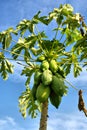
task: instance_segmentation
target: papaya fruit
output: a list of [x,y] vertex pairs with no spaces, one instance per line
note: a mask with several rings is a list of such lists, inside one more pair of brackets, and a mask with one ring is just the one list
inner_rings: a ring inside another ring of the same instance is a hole
[[41,80],[42,78],[42,83],[45,85],[49,85],[52,81],[52,72],[50,70],[46,70],[42,73],[42,77]]
[[44,55],[40,55],[37,59],[37,61],[40,61],[38,62],[43,61],[45,60],[45,56]]
[[49,65],[52,72],[56,72],[58,70],[58,66],[56,60],[52,60],[54,59],[51,60]]
[[34,84],[31,91],[32,95],[34,100],[36,100],[36,94],[37,88],[36,84]]
[[66,91],[66,87],[63,80],[62,79],[57,77],[58,76],[53,76],[52,81],[51,87],[54,92],[58,95],[63,96]]
[[50,94],[50,89],[47,85],[47,87],[45,86],[41,83],[38,87],[36,93],[36,97],[39,102],[45,102],[48,98]]
[[50,95],[50,100],[51,104],[57,108],[58,108],[61,102],[62,97],[61,96],[56,94],[56,93],[52,91]]
[[32,46],[31,50],[34,55],[37,56],[41,53],[41,49],[37,49],[33,47]]
[[34,75],[34,84],[36,84],[36,85],[40,84],[41,77],[42,73],[41,71],[37,70]]
[[49,69],[49,64],[47,60],[43,60],[45,61],[42,61],[41,66],[41,70],[44,70],[42,71]]

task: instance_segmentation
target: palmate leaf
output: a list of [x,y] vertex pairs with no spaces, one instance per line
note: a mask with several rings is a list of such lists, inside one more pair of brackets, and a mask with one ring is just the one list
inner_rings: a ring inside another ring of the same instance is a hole
[[74,77],[75,77],[79,76],[81,71],[82,71],[82,68],[79,66],[78,57],[77,55],[73,53],[72,56],[73,69]]
[[41,45],[43,49],[49,51],[47,52],[55,51],[55,53],[60,50],[65,46],[62,44],[57,40],[42,40],[41,43]]
[[78,48],[79,47],[83,47],[86,42],[87,45],[87,43],[86,39],[82,38],[79,40],[78,40],[74,46],[74,50]]
[[4,48],[8,48],[9,47],[12,40],[12,38],[10,34],[8,34],[7,36],[6,34],[5,41],[5,45],[6,47]]
[[74,64],[73,70],[74,74],[74,78],[75,77],[79,76],[81,71],[82,71],[82,68],[78,65],[80,64]]
[[73,9],[73,7],[69,4],[65,4],[65,5],[62,6],[61,4],[59,8],[60,10],[61,8],[63,15],[67,16],[68,15],[72,15]]
[[61,57],[61,62],[60,62],[62,66],[63,71],[64,71],[66,77],[69,73],[70,73],[72,64],[72,55],[69,53],[64,51],[63,53],[62,51],[62,53],[64,57],[62,59]]
[[3,40],[3,36],[1,32],[0,34],[0,44],[1,44]]
[[82,50],[82,52],[80,57],[80,61],[81,61],[85,59],[87,59],[87,47],[84,47]]
[[47,25],[52,21],[46,17],[48,16],[44,16],[40,17],[39,16],[41,12],[42,11],[37,11],[39,12],[35,15],[34,16],[32,20],[32,21],[36,21],[34,22],[39,23],[40,22],[46,25]]
[[4,61],[2,61],[1,64],[0,72],[3,79],[6,80],[7,80],[8,76],[6,69],[6,66]]
[[1,33],[0,34],[0,42],[2,43],[2,47],[3,49],[7,49],[10,45],[12,40],[12,34],[11,36],[12,33],[16,35],[17,35],[17,33],[14,29],[10,27],[11,28],[9,28]]
[[81,32],[76,29],[74,29],[74,30],[67,27],[63,29],[61,33],[64,34],[65,34],[66,38],[66,44],[67,46],[76,42],[82,38],[81,34],[79,33]]
[[24,54],[24,59],[26,63],[29,62],[31,56],[30,55],[29,49],[26,48]]
[[17,43],[15,43],[17,44],[13,46],[11,50],[13,58],[16,59],[18,58],[18,55],[19,57],[22,51],[22,56],[24,52],[24,60],[26,61],[27,58],[29,61],[30,55],[30,49],[36,45],[34,44],[38,44],[36,43],[42,39],[42,38],[46,38],[46,36],[44,32],[41,32],[37,35],[35,35],[33,34],[26,38],[24,38],[20,37]]
[[0,62],[4,59],[4,55],[3,52],[0,52]]
[[55,19],[58,24],[60,25],[62,22],[62,21],[64,18],[61,12],[62,11],[56,8],[53,10],[54,11],[49,13],[49,17],[50,21],[54,19]]
[[64,64],[63,68],[66,76],[70,73],[71,69],[71,64],[69,63],[70,64],[66,63],[68,64]]
[[72,29],[76,29],[78,27],[79,29],[80,25],[80,21],[79,23],[80,16],[79,19],[76,19],[76,16],[72,15],[74,16],[68,17],[67,18],[67,19],[63,21],[62,25],[65,26],[63,25],[68,25],[68,27]]
[[26,45],[26,40],[22,38],[20,38],[17,43],[17,44],[13,46],[11,50],[13,58],[16,59],[19,57],[21,52],[24,51],[24,60],[26,56],[28,59],[30,56],[29,52],[27,51],[28,47],[28,45]]
[[18,35],[17,30],[14,30],[13,27],[8,28],[5,32],[8,34],[14,33],[12,34]]
[[19,98],[19,105],[20,111],[23,117],[26,118],[27,112],[28,110],[28,114],[31,115],[32,118],[36,118],[37,114],[37,113],[39,110],[39,105],[34,101],[31,91],[29,87],[28,86],[24,92],[23,92]]
[[47,24],[51,21],[48,19],[47,20],[47,16],[39,17],[39,14],[42,12],[39,11],[33,18],[32,20],[27,20],[25,19],[20,22],[17,26],[17,31],[20,31],[21,36],[23,36],[26,31],[29,30],[30,33],[33,33],[34,32],[34,28],[35,24],[38,24],[40,22],[46,25],[49,25]]
[[17,31],[20,31],[21,36],[25,35],[24,34],[27,30],[31,33],[33,33],[34,29],[34,25],[35,23],[33,21],[24,19],[24,20],[21,21],[17,26]]
[[72,16],[73,14],[73,7],[68,4],[65,4],[63,7],[61,4],[59,8],[55,8],[52,12],[49,13],[49,19],[55,19],[58,25],[61,25],[63,21],[64,19],[65,21],[65,17]]
[[72,66],[73,66],[73,71],[74,77],[75,77],[79,76],[81,71],[82,71],[82,68],[79,66],[78,57],[76,54],[72,53],[72,54],[67,56],[68,58],[68,62],[66,57],[66,61],[64,58],[65,62],[63,66],[63,68],[66,76],[67,75],[71,72],[70,71]]
[[12,38],[10,34],[4,34],[3,37],[2,41],[2,45],[3,49],[5,49],[9,47],[12,40]]
[[28,86],[30,82],[32,76],[36,70],[38,66],[31,64],[30,63],[28,67],[24,67],[24,69],[22,71],[21,75],[25,75],[27,78],[26,82],[25,83],[26,86]]
[[11,49],[12,55],[12,56],[15,60],[16,59],[19,57],[22,50],[25,49],[24,47],[19,44],[17,44]]
[[2,61],[0,61],[0,72],[3,79],[6,80],[8,79],[8,73],[12,74],[13,72],[13,68],[14,66],[6,59],[2,59]]

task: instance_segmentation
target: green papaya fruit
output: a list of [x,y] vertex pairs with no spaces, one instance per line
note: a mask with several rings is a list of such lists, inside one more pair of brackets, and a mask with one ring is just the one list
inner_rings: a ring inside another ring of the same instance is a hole
[[49,70],[45,70],[42,74],[42,83],[45,85],[49,85],[52,81],[52,72]]
[[36,100],[36,96],[37,86],[34,84],[31,91],[32,93],[32,97],[33,95],[34,100]]
[[57,108],[58,108],[61,102],[62,97],[59,95],[58,95],[52,91],[50,95],[50,100],[51,104]]
[[36,84],[36,85],[40,84],[41,77],[42,73],[41,71],[37,70],[34,75],[34,84]]
[[49,64],[47,60],[44,60],[41,64],[41,68],[43,71],[49,69]]
[[52,60],[54,59],[51,60],[49,65],[52,72],[56,72],[58,70],[58,66],[56,60]]
[[53,76],[52,81],[51,87],[54,92],[58,95],[63,96],[66,90],[66,87],[63,80],[62,79],[57,77],[58,76]]
[[40,55],[37,59],[37,61],[44,61],[45,60],[45,56],[44,55]]
[[47,85],[47,87],[42,84],[40,84],[37,89],[36,93],[36,97],[39,102],[45,102],[48,98],[50,94],[50,89]]
[[37,49],[33,47],[31,49],[32,53],[36,56],[40,54],[41,53],[41,49]]

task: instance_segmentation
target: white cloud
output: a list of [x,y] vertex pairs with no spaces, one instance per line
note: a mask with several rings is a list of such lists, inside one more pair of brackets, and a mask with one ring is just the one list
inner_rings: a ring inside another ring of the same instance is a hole
[[[73,113],[69,114],[68,112],[68,114],[55,112],[56,111],[51,111],[51,113],[48,119],[48,123],[47,130],[71,130],[69,129],[74,130],[86,130],[87,128],[87,120],[85,116],[77,113]],[[34,130],[38,130],[39,126],[39,122],[38,119],[24,120],[24,123],[27,125],[22,126],[24,125],[19,123],[21,122],[17,122],[11,117],[6,117],[2,119],[0,119],[0,130],[6,130],[4,129],[11,130],[24,130],[29,129]]]
[[11,117],[7,117],[9,116],[5,117],[2,119],[0,119],[0,130],[29,130],[27,129],[32,130],[38,130],[39,126],[39,122],[38,118],[36,119],[29,119],[29,118],[24,120],[24,123],[22,120],[22,123],[19,121],[14,120],[16,119],[15,117],[15,119]]
[[71,130],[69,129],[74,130],[86,130],[87,128],[87,121],[85,117],[83,116],[81,116],[75,113],[71,114],[66,114],[60,113],[62,114],[56,113],[54,113],[56,118],[55,119],[51,118],[49,119],[48,126],[48,130],[50,129],[51,130],[59,130],[57,129],[61,130],[65,130],[63,129],[67,130]]
[[7,116],[6,119],[7,121],[8,119],[8,122],[14,126],[16,125],[16,124],[13,118]]
[[18,123],[14,122],[16,121],[11,117],[5,117],[4,119],[0,119],[0,130],[25,130],[25,129],[19,126]]

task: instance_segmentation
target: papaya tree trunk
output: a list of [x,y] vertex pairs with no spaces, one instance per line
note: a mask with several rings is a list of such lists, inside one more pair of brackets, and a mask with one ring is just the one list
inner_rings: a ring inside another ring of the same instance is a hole
[[42,104],[42,109],[40,122],[40,126],[39,130],[47,130],[47,123],[48,111],[48,100],[46,101]]

